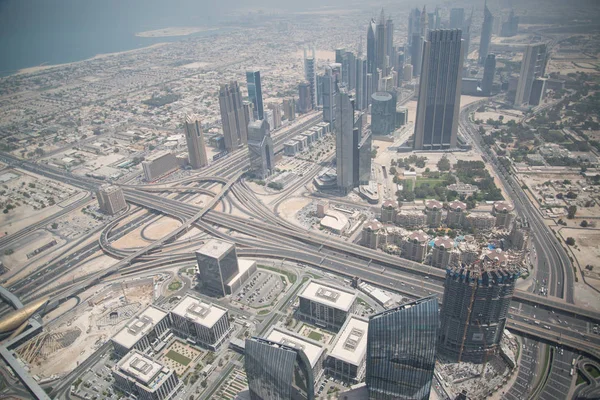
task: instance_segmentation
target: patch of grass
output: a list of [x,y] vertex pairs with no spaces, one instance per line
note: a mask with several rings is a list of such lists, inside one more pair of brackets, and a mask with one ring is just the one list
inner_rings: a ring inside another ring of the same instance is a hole
[[599,370],[594,366],[590,364],[586,364],[585,369],[587,372],[591,374],[593,378],[598,378],[600,375],[600,370]]
[[269,313],[271,311],[264,309],[259,311],[258,310],[258,315],[265,315]]
[[399,182],[403,186],[403,190],[412,191],[413,189],[413,180],[411,179],[405,179]]
[[176,291],[180,289],[182,287],[182,283],[179,281],[172,281],[168,286],[168,290],[172,291]]
[[292,273],[279,268],[270,266],[262,265],[258,265],[258,268],[266,269],[277,273],[285,275],[287,279],[291,284],[295,283],[297,279],[296,275]]
[[165,356],[173,360],[182,365],[187,366],[191,361],[191,359],[173,350],[169,350],[169,352]]
[[427,178],[417,177],[415,185],[415,188],[422,186],[424,184],[429,184],[430,187],[434,188],[441,185],[445,183],[444,179],[436,178]]
[[318,332],[314,331],[311,331],[309,335],[308,334],[308,338],[317,341],[321,341],[323,337],[323,335]]
[[587,379],[579,372],[577,373],[577,377],[576,386],[577,386],[584,383],[588,383]]

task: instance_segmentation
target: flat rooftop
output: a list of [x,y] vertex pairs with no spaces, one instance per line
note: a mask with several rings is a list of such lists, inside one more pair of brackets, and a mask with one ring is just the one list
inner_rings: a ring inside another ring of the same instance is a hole
[[134,378],[139,382],[148,387],[151,386],[154,379],[163,369],[163,365],[143,354],[137,351],[132,351],[125,356],[117,365],[119,371],[126,375]]
[[187,294],[175,307],[171,312],[188,320],[208,328],[212,328],[217,321],[228,312],[223,308],[210,303],[205,302],[200,299]]
[[112,341],[121,345],[126,348],[131,348],[144,336],[154,328],[161,320],[167,316],[168,313],[152,305],[148,307],[141,313],[130,320],[125,327],[122,328],[118,333],[113,336]]
[[197,250],[196,249],[196,254],[200,254],[208,257],[220,259],[224,255],[235,248],[234,244],[230,242],[225,241],[218,239],[211,239],[206,242]]
[[148,162],[154,161],[161,158],[165,156],[171,155],[171,152],[167,151],[169,150],[164,150],[152,154],[146,157],[145,160],[146,161],[150,161]]
[[273,328],[266,338],[266,339],[286,345],[290,347],[299,348],[303,350],[307,357],[310,363],[313,369],[315,365],[324,351],[324,347],[313,344],[304,338],[295,334],[277,328]]
[[354,365],[359,365],[364,358],[366,353],[368,326],[368,321],[364,319],[354,316],[350,316],[346,322],[343,328],[337,336],[335,344],[330,353],[331,356]]
[[324,283],[316,282],[311,280],[299,296],[307,299],[316,302],[335,308],[345,311],[349,311],[356,298],[356,293],[341,289]]

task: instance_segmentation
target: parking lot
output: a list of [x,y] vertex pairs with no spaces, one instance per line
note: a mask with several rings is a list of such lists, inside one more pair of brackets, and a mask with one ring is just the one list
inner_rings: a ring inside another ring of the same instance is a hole
[[523,339],[521,349],[521,360],[517,378],[514,384],[509,391],[505,394],[505,398],[509,400],[518,400],[528,398],[528,394],[531,390],[531,384],[535,375],[536,361],[538,353],[538,346],[537,342],[527,339]]
[[554,358],[552,363],[551,372],[546,385],[539,398],[543,400],[560,400],[568,398],[569,391],[573,378],[570,373],[572,367],[572,362],[576,355],[561,348],[556,348],[554,352]]
[[285,287],[281,276],[279,275],[264,271],[258,271],[239,290],[233,297],[236,301],[253,308],[261,308],[272,304],[283,291]]
[[78,379],[74,383],[70,391],[81,398],[93,400],[102,399],[107,399],[116,400],[120,396],[113,390],[112,385],[114,381],[112,377],[111,370],[116,363],[110,359],[110,354],[107,353],[95,364]]

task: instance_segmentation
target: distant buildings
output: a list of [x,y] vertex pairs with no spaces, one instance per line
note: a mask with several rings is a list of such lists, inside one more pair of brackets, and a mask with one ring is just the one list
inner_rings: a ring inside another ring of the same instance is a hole
[[225,144],[225,148],[230,151],[247,144],[247,128],[250,121],[250,113],[245,112],[240,89],[237,81],[233,81],[228,84],[221,84],[219,91],[219,104]]
[[167,400],[175,398],[177,391],[181,388],[182,384],[173,370],[166,367],[141,352],[134,350],[113,366],[112,375],[114,379],[114,386],[120,391],[129,395],[134,395],[137,399],[154,400]]
[[283,100],[283,112],[284,118],[291,122],[295,120],[296,114],[296,108],[295,99],[293,98],[288,98]]
[[[539,88],[534,91],[533,89],[535,81],[544,76],[548,57],[546,44],[537,44],[533,45],[528,45],[524,53],[514,101],[514,106],[520,106],[524,104],[535,105],[539,105],[543,97],[543,88]],[[546,82],[539,81],[538,85],[542,85]]]
[[306,320],[311,323],[324,328],[336,331],[342,327],[348,316],[354,312],[357,297],[355,292],[344,288],[326,283],[309,280],[303,291],[299,295],[299,306],[297,312],[299,317]]
[[463,361],[481,363],[498,348],[506,323],[510,303],[519,274],[516,268],[502,266],[494,260],[479,260],[472,264],[452,267],[447,270],[441,314],[441,328],[439,342],[439,352],[448,359],[455,362]]
[[157,152],[147,157],[142,163],[145,180],[148,182],[152,182],[177,169],[178,165],[175,155],[167,150],[163,151]]
[[458,120],[460,105],[460,91],[463,60],[460,30],[435,30],[430,32],[424,46],[423,67],[420,80],[419,91],[413,148],[417,150],[438,150],[455,148],[457,143]]
[[188,149],[188,156],[189,163],[193,169],[198,169],[207,165],[208,163],[204,139],[200,119],[197,115],[187,115],[185,121],[184,126],[186,141]]
[[434,372],[437,341],[439,329],[439,314],[437,297],[433,296],[404,304],[396,308],[369,317],[366,365],[366,384],[369,394],[369,399],[383,400],[394,399],[429,399],[431,384]]
[[311,95],[310,88],[310,84],[307,82],[301,82],[298,86],[299,95],[298,110],[301,113],[306,113],[312,110]]
[[270,131],[269,124],[264,120],[257,120],[249,124],[248,131],[248,148],[250,156],[250,165],[251,169],[259,178],[263,179],[269,176],[274,169],[274,165],[275,161],[274,156],[274,146]]
[[283,344],[276,341],[253,337],[245,340],[245,357],[244,364],[247,377],[251,400],[278,399],[302,399],[313,400],[315,379],[308,359],[302,348]]
[[494,54],[488,54],[484,64],[484,72],[482,82],[482,94],[485,96],[490,96],[492,93],[493,82],[495,73],[496,63],[496,59]]
[[460,29],[462,30],[464,25],[465,19],[465,12],[464,8],[453,8],[450,10],[449,29]]
[[100,187],[100,188],[96,193],[99,205],[100,210],[106,214],[111,215],[116,214],[122,210],[127,208],[127,204],[125,200],[123,192],[121,188],[117,186],[105,184]]
[[271,111],[273,120],[273,124],[274,125],[270,126],[272,130],[278,129],[281,127],[282,123],[281,109],[279,104],[274,102],[268,104],[269,111]]
[[519,22],[519,17],[514,15],[514,10],[511,10],[508,19],[502,25],[500,36],[505,37],[511,37],[517,35]]
[[481,34],[479,52],[479,64],[483,65],[487,57],[489,50],[494,22],[494,17],[488,8],[486,3],[484,10],[484,17]]
[[316,59],[315,50],[313,47],[311,50],[311,55],[307,57],[307,52],[304,48],[304,66],[305,78],[309,85],[309,89],[311,109],[317,109],[318,96],[316,68]]
[[253,105],[254,120],[260,120],[264,119],[264,113],[262,91],[260,71],[246,71],[246,78],[248,90],[248,96]]

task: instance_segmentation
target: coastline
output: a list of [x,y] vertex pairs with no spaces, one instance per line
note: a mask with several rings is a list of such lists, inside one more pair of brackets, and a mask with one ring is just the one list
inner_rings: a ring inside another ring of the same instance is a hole
[[219,30],[220,28],[215,27],[211,28],[203,27],[168,27],[168,28],[146,31],[135,33],[135,36],[140,37],[149,38],[172,37],[182,36],[186,36],[202,32],[207,32]]
[[143,47],[119,52],[98,54],[92,57],[83,60],[60,64],[42,65],[31,67],[21,69],[14,73],[6,76],[19,75],[40,72],[49,69],[74,65],[85,62],[97,59],[137,52],[140,51],[162,46],[169,42],[159,42],[161,43],[156,43]]

